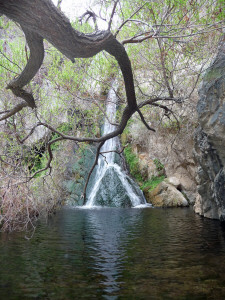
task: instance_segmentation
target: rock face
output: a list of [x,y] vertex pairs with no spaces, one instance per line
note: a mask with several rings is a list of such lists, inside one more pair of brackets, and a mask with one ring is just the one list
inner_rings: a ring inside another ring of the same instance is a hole
[[[187,196],[190,204],[194,204],[195,202],[197,189],[196,174],[196,163],[193,157],[193,149],[194,145],[193,136],[193,130],[191,129],[187,132],[185,128],[182,128],[180,132],[171,133],[166,129],[160,129],[154,134],[150,134],[143,128],[137,132],[145,132],[139,136],[139,140],[134,136],[132,136],[132,149],[139,159],[139,165],[142,176],[148,180],[152,178],[152,177],[164,175],[167,177],[174,177],[179,182],[180,188]],[[160,161],[164,167],[160,172],[154,162],[156,160]],[[190,112],[195,122],[197,118]],[[133,127],[131,131],[133,135]],[[142,135],[145,137],[141,139]]]
[[81,196],[83,193],[85,184],[87,179],[88,173],[90,171],[90,167],[93,163],[95,158],[96,147],[92,146],[88,146],[79,152],[77,146],[71,145],[71,149],[67,149],[70,158],[68,164],[66,165],[66,169],[64,173],[65,178],[64,179],[63,184],[65,192],[65,203],[68,205],[77,206],[81,206],[84,204]]
[[208,218],[220,219],[221,221],[225,221],[225,35],[221,42],[217,56],[205,75],[199,93],[200,98],[197,107],[199,122],[199,126],[196,131],[195,138],[195,157],[199,165],[198,170],[199,183],[198,188],[199,195],[194,207],[196,212]]
[[188,202],[180,191],[177,190],[176,187],[165,180],[166,181],[161,182],[156,188],[151,191],[149,191],[147,197],[146,197],[151,204],[156,207],[178,207],[189,206]]
[[[121,178],[121,176],[113,166],[108,167],[103,178],[102,178],[100,186],[95,196],[95,202],[94,200],[95,205],[110,207],[132,207],[132,199],[131,199],[133,194],[137,195],[141,199],[143,199],[142,203],[144,204],[144,198],[142,193],[138,187],[133,181],[133,180],[124,174],[124,178]],[[125,178],[130,185],[130,192],[129,194],[125,186],[126,185]]]

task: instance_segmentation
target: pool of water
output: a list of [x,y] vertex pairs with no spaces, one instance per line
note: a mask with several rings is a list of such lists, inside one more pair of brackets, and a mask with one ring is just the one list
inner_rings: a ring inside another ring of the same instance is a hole
[[225,227],[217,221],[204,219],[193,213],[192,209],[156,209],[148,208],[130,209],[120,208],[82,209],[64,208],[48,220],[39,222],[33,237],[29,240],[25,239],[25,233],[0,234],[0,299],[219,299],[225,299]]

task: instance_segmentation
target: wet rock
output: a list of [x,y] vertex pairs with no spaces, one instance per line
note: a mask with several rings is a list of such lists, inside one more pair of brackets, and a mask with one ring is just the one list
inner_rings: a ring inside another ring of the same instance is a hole
[[199,95],[200,96],[197,108],[199,121],[199,126],[196,131],[195,136],[195,148],[194,152],[196,160],[199,165],[198,170],[198,190],[199,194],[194,208],[196,212],[206,217],[223,220],[225,220],[225,36],[221,43],[216,59],[206,73],[203,80]]
[[154,189],[150,191],[146,194],[146,197],[147,201],[157,207],[180,207],[189,206],[188,202],[181,192],[177,190],[175,186],[165,181],[163,181]]
[[[107,168],[105,173],[101,181],[93,202],[98,206],[115,207],[129,207],[133,206],[134,202],[133,198],[138,197],[143,205],[144,201],[144,198],[142,193],[133,180],[124,174],[124,177],[121,178],[120,174],[114,166],[111,166]],[[129,191],[128,193],[126,186],[129,185]]]
[[74,206],[78,206],[83,205],[83,200],[82,196],[89,171],[90,171],[90,167],[93,163],[95,158],[96,148],[93,144],[85,147],[81,153],[75,146],[71,151],[71,158],[67,166],[66,165],[65,178],[63,184],[65,191],[65,200],[66,204]]

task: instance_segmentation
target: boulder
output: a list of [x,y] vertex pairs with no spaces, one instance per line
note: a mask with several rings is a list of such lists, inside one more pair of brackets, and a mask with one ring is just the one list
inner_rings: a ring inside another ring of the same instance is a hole
[[156,207],[180,207],[189,206],[188,202],[182,193],[178,190],[177,190],[175,186],[165,181],[162,181],[157,187],[150,191],[149,191],[145,194],[147,201]]
[[171,185],[172,185],[177,188],[181,184],[179,179],[177,177],[173,176],[169,177],[164,181],[166,182]]
[[185,196],[188,200],[189,204],[193,205],[194,204],[196,200],[197,194],[195,191],[195,186],[193,189],[193,186],[194,184],[192,179],[186,174],[182,174],[182,172],[180,173],[175,173],[174,176],[171,176],[164,180],[168,183],[172,185],[180,191],[185,194]]

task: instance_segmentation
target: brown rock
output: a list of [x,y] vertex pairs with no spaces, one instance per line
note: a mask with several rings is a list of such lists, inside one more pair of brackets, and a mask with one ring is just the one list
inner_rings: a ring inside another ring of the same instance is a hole
[[180,207],[189,206],[188,202],[180,191],[179,191],[172,185],[164,181],[163,180],[156,188],[151,191],[148,191],[147,195],[146,196],[147,201],[157,207]]

